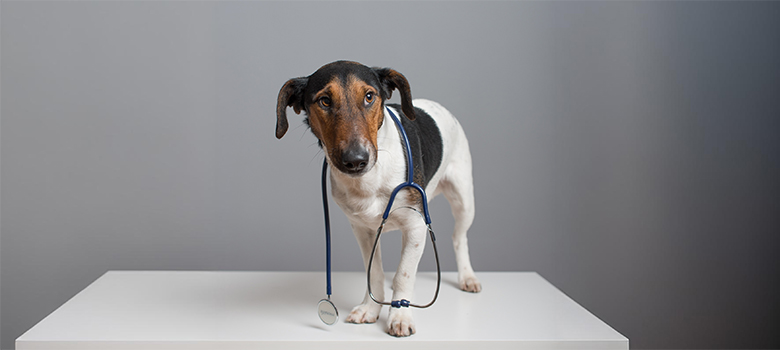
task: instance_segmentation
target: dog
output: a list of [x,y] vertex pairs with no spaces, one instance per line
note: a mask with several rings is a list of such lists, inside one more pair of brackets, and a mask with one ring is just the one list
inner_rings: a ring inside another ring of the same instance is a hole
[[[462,127],[449,111],[436,102],[422,99],[412,100],[410,85],[402,74],[390,68],[368,67],[357,62],[337,61],[323,66],[309,76],[290,79],[283,86],[278,94],[276,136],[280,140],[288,130],[287,108],[292,107],[296,114],[305,113],[304,121],[318,140],[331,170],[331,191],[333,199],[347,216],[360,247],[366,269],[386,205],[395,187],[405,181],[407,172],[406,153],[397,128],[386,110],[386,106],[399,116],[408,135],[414,166],[414,181],[425,189],[429,201],[441,192],[449,202],[455,221],[453,239],[460,289],[469,292],[480,292],[482,287],[471,265],[467,241],[467,234],[475,214],[471,156],[468,142]],[[412,299],[417,269],[426,241],[427,227],[418,214],[410,210],[399,210],[388,218],[385,230],[402,230],[402,256],[392,283],[392,300]],[[390,335],[402,337],[414,334],[416,329],[411,310],[404,308],[390,308],[386,330]],[[375,323],[379,317],[381,305],[373,303],[367,291],[362,303],[353,308],[345,321],[352,323]],[[378,247],[371,271],[371,288],[377,300],[384,300],[384,274],[381,262],[381,253]],[[403,189],[396,197],[393,208],[408,206],[422,209],[422,197],[411,189]],[[385,103],[397,89],[401,96],[401,105]]]

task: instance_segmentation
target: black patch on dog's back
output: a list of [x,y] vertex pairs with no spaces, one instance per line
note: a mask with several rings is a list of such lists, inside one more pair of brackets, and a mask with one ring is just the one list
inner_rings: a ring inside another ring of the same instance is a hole
[[413,122],[404,116],[400,105],[396,104],[387,104],[396,111],[409,140],[414,168],[414,181],[423,188],[427,190],[427,185],[442,163],[443,153],[443,141],[438,127],[432,117],[420,108],[414,107],[416,118]]

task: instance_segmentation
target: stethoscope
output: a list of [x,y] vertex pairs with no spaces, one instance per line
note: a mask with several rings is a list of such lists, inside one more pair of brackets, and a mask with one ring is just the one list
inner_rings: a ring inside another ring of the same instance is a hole
[[[431,226],[426,194],[423,188],[413,181],[414,170],[410,144],[404,128],[399,120],[390,108],[385,107],[398,128],[406,151],[407,167],[408,171],[407,180],[396,187],[392,193],[382,217],[382,222],[379,226],[367,268],[367,288],[370,298],[375,302],[381,305],[386,305],[396,308],[406,307],[427,308],[434,304],[438,296],[441,282],[441,272],[435,236]],[[418,213],[425,222],[433,247],[437,269],[437,283],[435,293],[432,300],[428,303],[423,305],[414,304],[405,299],[388,302],[377,300],[371,291],[371,269],[375,252],[383,229],[391,212],[392,205],[397,194],[400,190],[409,186],[421,194],[423,206],[423,214],[415,208],[406,206],[394,209],[409,209]],[[338,321],[338,311],[330,299],[332,290],[331,285],[331,253],[330,226],[326,179],[328,166],[326,157],[322,169],[322,193],[325,222],[326,248],[326,260],[327,298],[319,301],[318,308],[318,315],[325,324],[332,325]]]

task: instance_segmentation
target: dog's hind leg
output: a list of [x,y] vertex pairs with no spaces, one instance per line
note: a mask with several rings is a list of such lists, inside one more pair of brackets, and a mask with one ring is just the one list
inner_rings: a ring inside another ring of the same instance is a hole
[[[373,301],[368,294],[367,289],[362,303],[354,307],[351,312],[346,318],[346,322],[353,323],[373,323],[377,321],[381,310],[381,306]],[[384,274],[381,257],[381,243],[378,242],[371,270],[371,287],[374,297],[381,301],[384,301]],[[366,269],[368,268],[368,264],[376,235],[374,231],[369,229],[359,228],[353,225],[353,231],[360,247]]]
[[475,212],[471,156],[466,142],[462,151],[463,156],[450,163],[444,177],[439,185],[442,192],[450,204],[455,221],[453,236],[453,244],[458,270],[459,287],[463,290],[469,292],[480,292],[482,287],[474,272],[470,260],[467,233],[473,221]]

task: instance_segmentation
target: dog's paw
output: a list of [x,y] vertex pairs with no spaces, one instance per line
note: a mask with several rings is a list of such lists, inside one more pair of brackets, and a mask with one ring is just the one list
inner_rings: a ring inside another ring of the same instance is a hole
[[411,311],[407,308],[401,308],[399,309],[391,309],[390,311],[388,323],[388,334],[398,337],[405,337],[414,334],[416,330]]
[[469,276],[465,276],[459,279],[459,285],[460,289],[467,292],[476,293],[480,292],[482,289],[481,283],[479,281],[476,276],[473,275]]
[[375,323],[379,317],[379,313],[381,310],[381,305],[375,304],[361,304],[353,308],[349,315],[347,317],[345,321],[349,323],[361,324],[364,323]]

